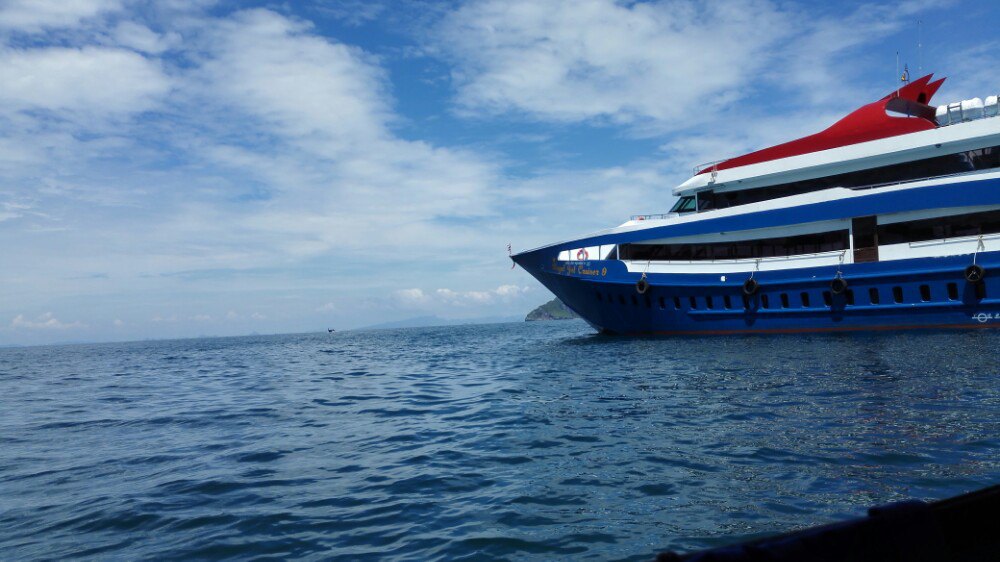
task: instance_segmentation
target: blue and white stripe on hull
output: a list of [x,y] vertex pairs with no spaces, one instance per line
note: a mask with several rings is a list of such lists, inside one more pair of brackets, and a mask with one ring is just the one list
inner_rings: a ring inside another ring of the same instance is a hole
[[987,271],[985,279],[977,284],[966,282],[964,270],[972,261],[972,255],[841,265],[841,277],[847,281],[848,291],[833,295],[829,284],[837,275],[837,267],[755,272],[760,290],[744,302],[743,283],[749,276],[745,273],[732,275],[722,282],[719,275],[657,274],[647,275],[650,287],[644,295],[635,290],[640,274],[629,273],[622,262],[615,260],[594,260],[567,267],[531,268],[542,255],[522,254],[514,258],[566,304],[600,332],[619,334],[709,334],[762,332],[844,331],[857,330],[952,327],[969,328],[1000,327],[1000,251],[976,255],[976,262]]

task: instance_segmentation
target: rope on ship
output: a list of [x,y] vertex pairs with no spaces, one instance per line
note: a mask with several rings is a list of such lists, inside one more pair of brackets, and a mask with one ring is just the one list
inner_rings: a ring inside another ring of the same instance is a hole
[[843,278],[842,268],[846,255],[847,250],[843,250],[840,255],[837,270],[834,278],[831,282],[831,292],[836,295],[842,294],[847,290],[848,286],[847,280]]
[[977,257],[980,250],[985,251],[985,246],[982,233],[978,238],[977,247],[973,255],[972,264],[967,267],[964,272],[966,280],[970,283],[977,284],[982,281],[985,276],[985,269],[976,263]]
[[755,267],[750,276],[744,283],[742,289],[744,295],[751,296],[757,292],[759,288],[759,284],[754,277],[759,268],[761,260],[759,258],[755,260]]

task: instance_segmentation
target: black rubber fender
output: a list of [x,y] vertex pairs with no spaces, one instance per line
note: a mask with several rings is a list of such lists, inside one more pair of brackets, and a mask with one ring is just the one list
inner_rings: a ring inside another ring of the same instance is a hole
[[845,292],[848,288],[848,284],[846,280],[842,277],[837,277],[832,280],[830,285],[831,291],[834,295],[839,295]]
[[640,294],[645,294],[649,290],[650,286],[649,282],[648,282],[644,276],[637,281],[636,286],[636,291]]
[[976,264],[972,264],[965,268],[964,277],[970,283],[976,284],[982,282],[986,274],[985,269],[981,266]]

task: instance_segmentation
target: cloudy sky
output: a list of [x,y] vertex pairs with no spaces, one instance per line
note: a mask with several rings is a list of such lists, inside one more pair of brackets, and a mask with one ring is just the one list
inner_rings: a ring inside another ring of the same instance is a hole
[[[894,89],[895,52],[915,67],[950,77],[936,101],[986,95],[999,90],[1000,16],[992,2],[802,3],[752,0],[616,2],[609,0],[218,2],[207,0],[0,0],[0,344],[14,344],[284,332],[353,327],[431,314],[452,318],[522,315],[551,296],[522,270],[510,270],[505,247],[528,248],[618,224],[633,213],[665,211],[671,204],[670,190],[699,162],[719,159],[820,130],[841,115]],[[918,21],[923,21],[923,53],[917,53]]]

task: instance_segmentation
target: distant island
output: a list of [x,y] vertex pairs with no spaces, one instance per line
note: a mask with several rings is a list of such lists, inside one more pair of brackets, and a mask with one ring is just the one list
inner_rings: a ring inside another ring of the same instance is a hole
[[559,320],[568,320],[580,317],[571,310],[559,299],[555,298],[530,312],[525,319],[526,322],[536,321]]

